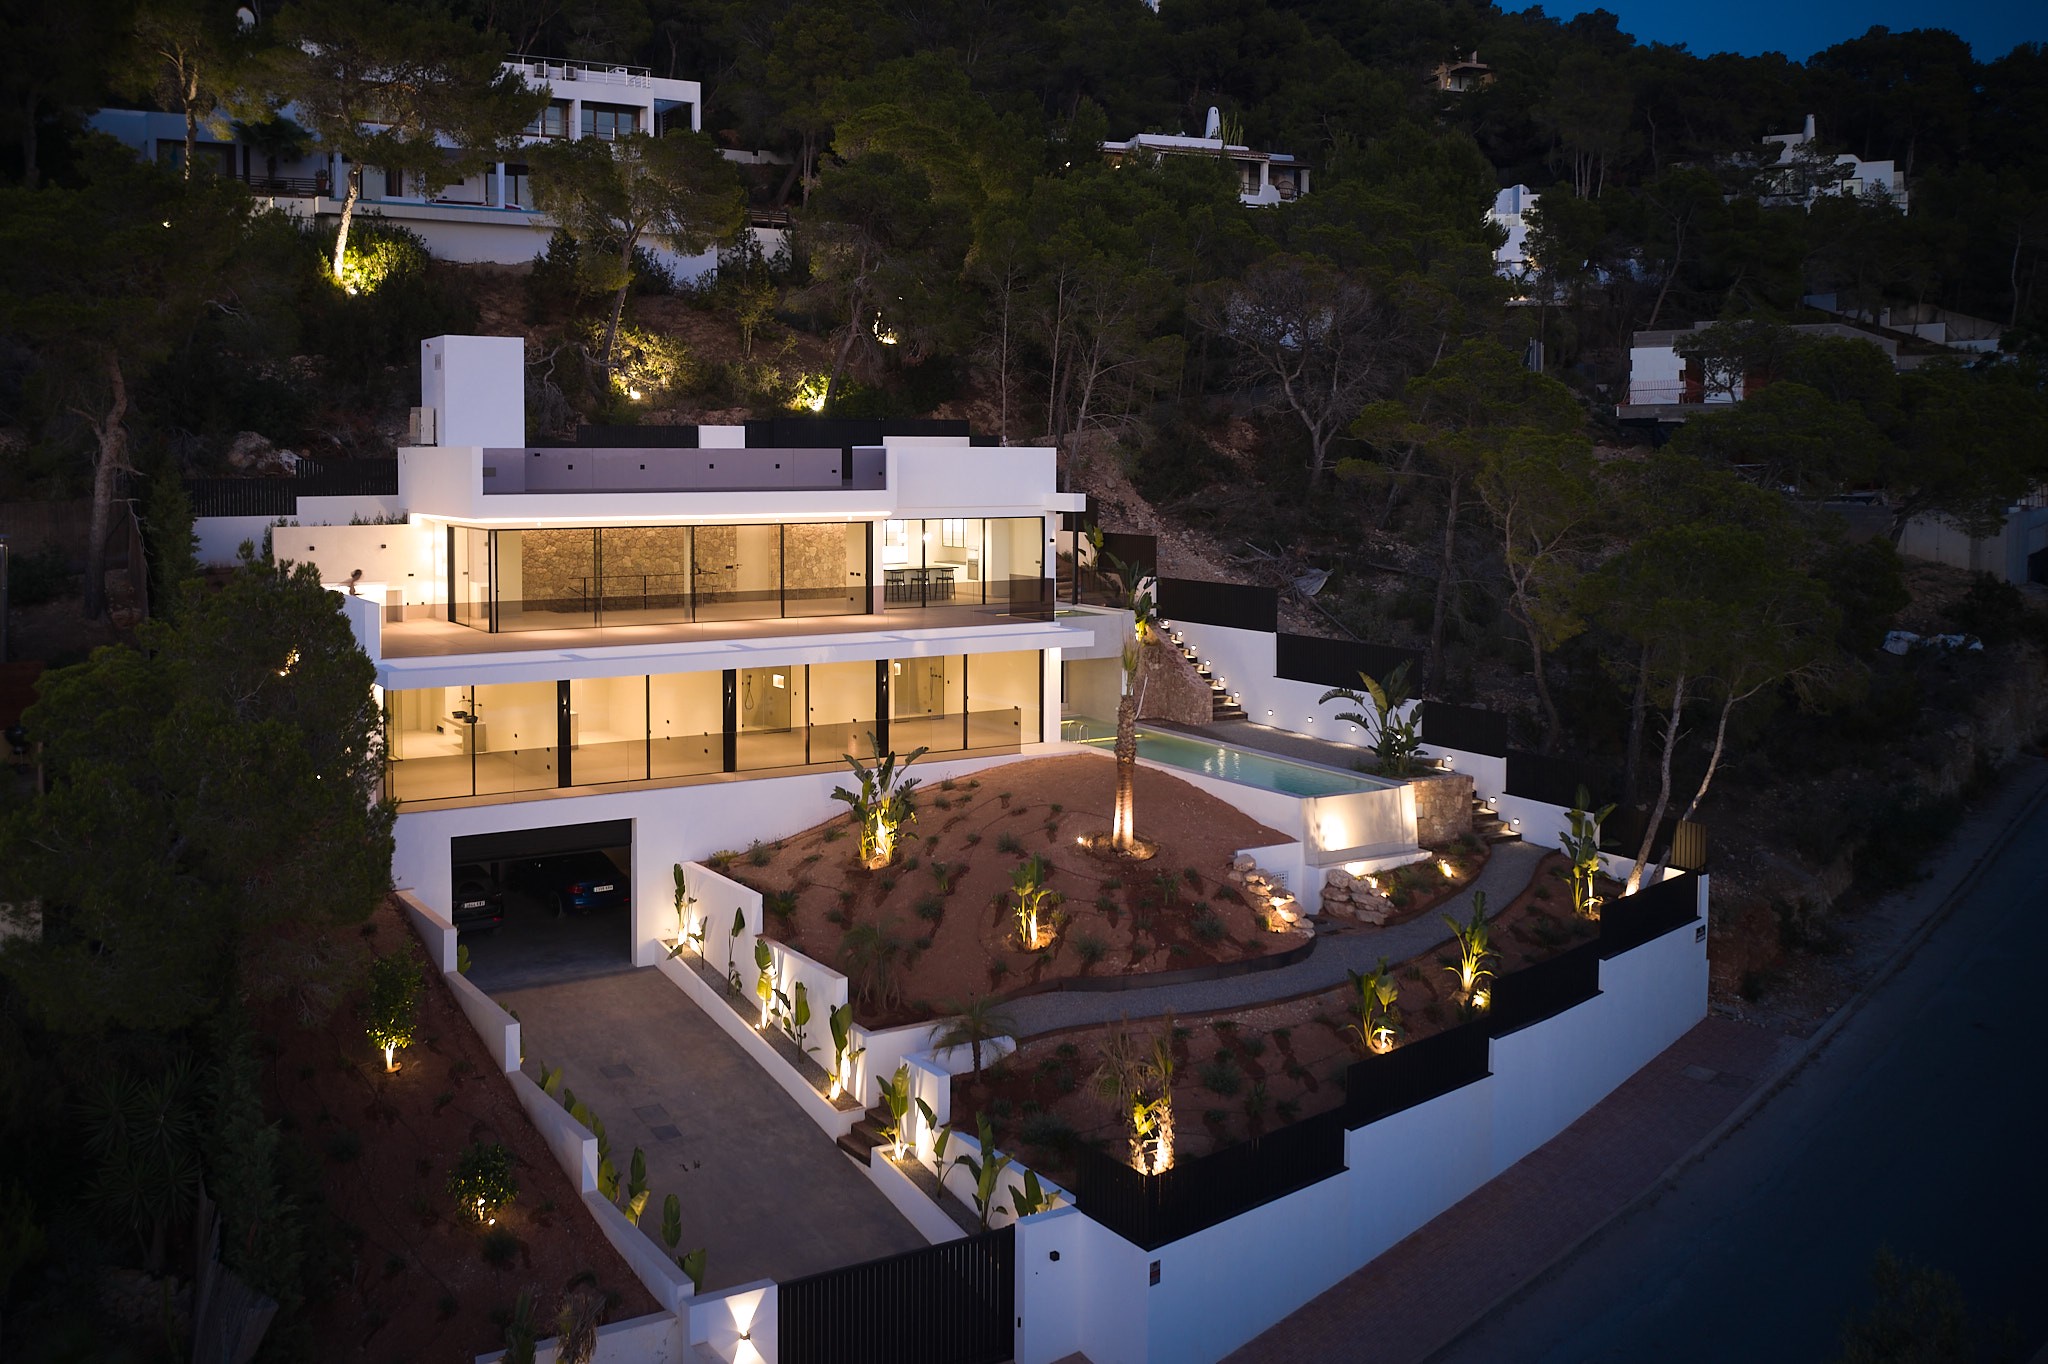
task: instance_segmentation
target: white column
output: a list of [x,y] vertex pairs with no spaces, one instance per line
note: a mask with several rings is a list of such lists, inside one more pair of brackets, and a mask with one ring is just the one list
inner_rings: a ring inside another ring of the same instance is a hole
[[494,207],[502,209],[506,207],[506,167],[504,161],[499,161],[495,164],[494,173],[494,191],[492,201]]
[[579,95],[570,98],[568,137],[573,140],[581,138],[581,120],[582,102]]

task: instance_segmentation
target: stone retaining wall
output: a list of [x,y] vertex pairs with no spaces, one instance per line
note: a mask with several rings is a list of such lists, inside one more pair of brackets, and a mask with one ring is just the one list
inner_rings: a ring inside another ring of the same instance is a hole
[[1441,846],[1473,831],[1472,805],[1475,784],[1471,775],[1457,772],[1447,772],[1416,778],[1413,782],[1418,844],[1425,846]]

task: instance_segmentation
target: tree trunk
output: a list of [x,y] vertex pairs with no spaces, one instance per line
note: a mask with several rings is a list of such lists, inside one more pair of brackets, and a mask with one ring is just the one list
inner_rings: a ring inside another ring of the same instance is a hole
[[347,171],[345,195],[338,228],[332,263],[333,276],[337,283],[342,281],[346,247],[352,221],[353,210],[359,197],[360,187],[361,165],[352,163]]
[[194,106],[188,101],[185,108],[185,129],[183,170],[182,179],[189,182],[191,178],[193,157],[196,149],[196,135],[197,115]]
[[98,620],[106,614],[106,542],[111,531],[111,514],[120,472],[127,468],[125,420],[128,402],[125,378],[117,352],[106,357],[112,396],[106,414],[94,422],[98,446],[88,544],[86,548],[83,609],[86,619]]
[[1532,655],[1532,673],[1539,700],[1545,716],[1545,733],[1541,751],[1547,754],[1555,751],[1562,734],[1561,719],[1548,685],[1545,667],[1545,655],[1539,630],[1525,617],[1524,624]]
[[1662,747],[1659,794],[1647,820],[1641,844],[1625,888],[1625,895],[1634,895],[1640,887],[1644,870],[1653,849],[1658,827],[1668,805],[1671,785],[1671,768],[1683,707],[1686,678],[1681,674],[1674,682],[1671,708],[1666,723]]
[[1682,821],[1691,820],[1706,795],[1724,752],[1725,737],[1729,716],[1735,704],[1754,691],[1737,695],[1731,691],[1721,707],[1717,723],[1714,742],[1707,767],[1697,790],[1690,803],[1680,817]]
[[608,379],[614,372],[614,360],[617,340],[625,304],[632,285],[632,255],[636,238],[628,238],[622,254],[622,269],[623,281],[616,294],[607,329],[604,353],[604,366]]
[[849,297],[849,320],[845,333],[835,354],[833,365],[829,375],[824,402],[824,410],[829,413],[837,396],[842,377],[848,364],[862,310],[860,293],[856,290]]
[[1649,651],[1646,645],[1639,661],[1637,683],[1631,700],[1630,723],[1625,749],[1621,804],[1624,809],[1636,809],[1642,737],[1646,718]]
[[1453,574],[1456,524],[1460,500],[1460,480],[1453,478],[1448,483],[1447,502],[1442,545],[1442,553],[1431,628],[1425,686],[1434,687],[1441,682],[1443,638]]
[[1136,747],[1135,724],[1137,705],[1133,678],[1127,678],[1125,691],[1119,700],[1114,754],[1117,766],[1115,800],[1112,829],[1112,848],[1121,853],[1133,852],[1137,846],[1134,823],[1134,794]]

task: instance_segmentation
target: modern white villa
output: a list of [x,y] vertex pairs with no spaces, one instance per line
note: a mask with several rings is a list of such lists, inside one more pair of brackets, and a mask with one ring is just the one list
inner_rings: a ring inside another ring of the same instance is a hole
[[1101,152],[1114,165],[1169,156],[1205,156],[1229,161],[1238,175],[1240,201],[1251,207],[1268,206],[1297,199],[1309,192],[1310,169],[1288,153],[1258,151],[1229,139],[1218,108],[1210,108],[1203,137],[1142,132],[1125,141],[1103,142]]
[[1808,114],[1800,132],[1765,136],[1762,141],[1779,149],[1767,168],[1779,171],[1773,191],[1765,196],[1764,203],[1801,206],[1810,210],[1816,199],[1830,195],[1884,199],[1905,214],[1910,204],[1905,175],[1891,159],[1867,161],[1846,153],[1831,157],[1829,174],[1811,183],[1801,183],[1789,172],[1806,148],[1816,140],[1816,119]]
[[[434,255],[455,262],[528,263],[546,246],[553,222],[535,209],[528,166],[510,158],[464,178],[438,178],[430,168],[366,167],[357,212],[418,232]],[[646,68],[521,55],[508,58],[502,67],[550,93],[551,101],[524,134],[525,145],[584,138],[612,139],[630,133],[663,133],[672,129],[701,130],[701,83],[655,76]],[[344,158],[310,143],[281,155],[230,134],[220,137],[201,124],[194,162],[241,181],[272,207],[303,218],[338,220],[346,170]],[[89,126],[118,138],[146,159],[175,166],[184,156],[184,123],[180,114],[104,108],[90,117]],[[681,277],[694,277],[715,266],[715,253],[684,259],[661,253]]]

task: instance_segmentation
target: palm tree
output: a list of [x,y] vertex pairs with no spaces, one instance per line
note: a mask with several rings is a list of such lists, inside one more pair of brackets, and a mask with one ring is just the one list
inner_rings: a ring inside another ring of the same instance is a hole
[[1142,856],[1145,851],[1135,831],[1134,800],[1136,751],[1137,679],[1144,647],[1151,634],[1155,603],[1154,590],[1155,580],[1147,569],[1103,553],[1110,566],[1105,575],[1115,587],[1117,604],[1133,614],[1133,635],[1125,640],[1121,651],[1122,677],[1114,752],[1117,768],[1115,803],[1111,834],[1111,850],[1124,857]]
[[966,1045],[971,1049],[973,1079],[979,1083],[983,1073],[983,1048],[986,1043],[1015,1032],[1017,1025],[1013,1018],[1002,1010],[999,1001],[986,995],[977,994],[963,1001],[950,1002],[945,1006],[952,1017],[934,1028],[930,1044],[936,1050]]

